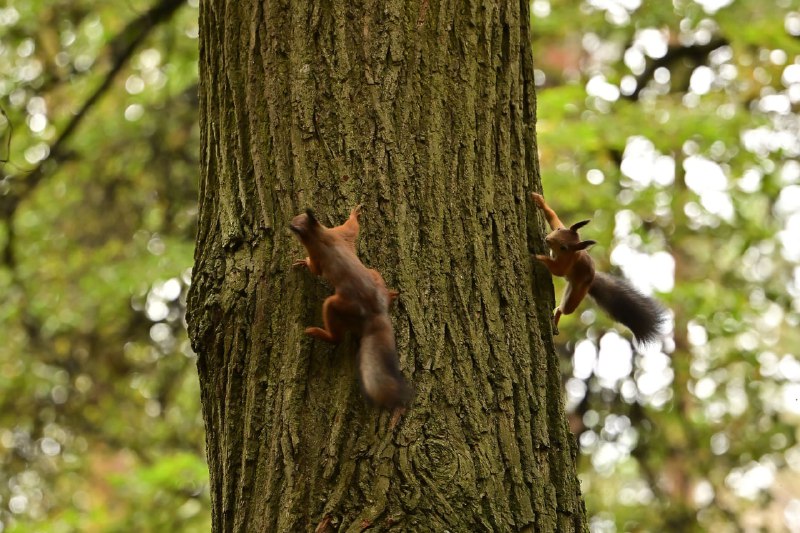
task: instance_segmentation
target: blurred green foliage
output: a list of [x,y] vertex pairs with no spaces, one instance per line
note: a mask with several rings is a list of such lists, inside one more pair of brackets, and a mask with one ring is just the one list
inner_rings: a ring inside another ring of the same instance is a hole
[[[629,275],[641,287],[653,289],[674,314],[674,328],[663,344],[642,350],[588,302],[561,323],[566,389],[572,425],[581,444],[583,488],[593,531],[672,531],[800,528],[800,449],[797,428],[800,412],[800,264],[800,119],[800,7],[797,0],[755,1],[534,0],[531,4],[538,92],[538,136],[545,195],[566,222],[593,217],[583,234],[599,242],[591,251],[600,269]],[[0,154],[0,292],[0,480],[0,531],[208,530],[209,526],[207,476],[196,374],[183,319],[196,216],[198,134],[196,113],[197,3],[10,0],[0,9]],[[174,7],[154,21],[145,17],[154,7]],[[138,35],[142,38],[128,56],[123,50]]]
[[[0,158],[4,159],[0,184],[0,325],[0,514],[0,531],[165,531],[209,528],[207,473],[203,450],[204,439],[194,358],[185,335],[184,311],[196,220],[198,131],[196,112],[197,9],[195,5],[172,1],[25,1],[7,1],[0,9],[0,102],[6,117],[0,120]],[[82,109],[94,94],[98,96],[82,115]],[[129,55],[125,49],[141,38]]]
[[800,185],[800,3],[795,0],[770,2],[717,0],[657,2],[611,0],[559,1],[535,0],[531,3],[538,91],[538,138],[545,195],[565,222],[594,217],[581,236],[599,241],[591,252],[600,269],[627,275],[645,289],[654,289],[674,314],[674,329],[662,345],[633,350],[618,336],[631,337],[586,302],[575,315],[561,319],[560,349],[565,359],[565,382],[572,425],[581,443],[583,488],[593,531],[800,530],[800,447],[797,440],[800,417]]

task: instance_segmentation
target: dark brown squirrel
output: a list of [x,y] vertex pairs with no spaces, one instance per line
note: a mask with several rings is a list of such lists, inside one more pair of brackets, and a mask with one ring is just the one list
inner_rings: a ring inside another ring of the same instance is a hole
[[552,318],[554,334],[558,335],[558,323],[561,315],[568,315],[574,312],[587,293],[615,320],[628,327],[640,343],[647,343],[655,340],[660,336],[662,326],[666,319],[664,309],[658,301],[641,293],[626,280],[595,271],[593,260],[585,250],[596,242],[592,240],[580,240],[578,229],[588,224],[589,220],[580,221],[567,228],[540,194],[532,193],[532,198],[537,206],[543,210],[552,231],[545,239],[552,256],[535,255],[536,259],[545,264],[552,275],[566,278],[568,282],[560,306],[556,309]]
[[348,330],[354,333],[361,339],[357,356],[360,381],[363,392],[370,401],[381,407],[392,409],[406,407],[411,399],[412,391],[400,370],[393,329],[388,309],[399,292],[388,290],[382,277],[376,270],[366,268],[356,255],[355,244],[359,230],[358,218],[361,205],[353,209],[347,221],[338,227],[328,228],[320,223],[310,209],[292,219],[290,226],[308,252],[308,257],[294,262],[294,266],[304,266],[315,275],[320,275],[334,287],[335,293],[326,299],[323,305],[324,328],[307,327],[304,333],[330,343],[338,344]]

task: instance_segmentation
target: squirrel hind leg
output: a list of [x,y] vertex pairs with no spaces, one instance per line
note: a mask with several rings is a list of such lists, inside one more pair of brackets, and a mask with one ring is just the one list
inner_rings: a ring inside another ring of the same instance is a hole
[[333,332],[328,330],[317,327],[308,327],[304,329],[305,334],[332,344],[338,344],[341,340],[341,336],[337,335]]
[[305,329],[305,333],[311,336],[330,343],[337,344],[341,341],[348,328],[347,318],[349,309],[344,303],[340,296],[334,294],[325,300],[322,311],[324,325],[324,329],[316,327],[309,327]]

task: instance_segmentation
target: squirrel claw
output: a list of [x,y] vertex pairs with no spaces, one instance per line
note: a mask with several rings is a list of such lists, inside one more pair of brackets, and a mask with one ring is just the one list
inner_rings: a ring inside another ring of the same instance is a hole
[[307,260],[305,259],[298,259],[293,262],[292,265],[293,268],[304,267],[308,267]]

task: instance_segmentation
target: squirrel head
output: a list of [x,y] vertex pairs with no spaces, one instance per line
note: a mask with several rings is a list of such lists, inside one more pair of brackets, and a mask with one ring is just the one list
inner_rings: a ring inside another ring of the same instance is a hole
[[307,209],[305,213],[300,214],[294,217],[289,225],[289,229],[298,236],[301,241],[305,241],[318,232],[323,227],[317,219],[311,209]]
[[585,240],[581,241],[578,232],[578,230],[590,222],[590,220],[584,220],[574,224],[568,228],[558,228],[546,236],[545,241],[555,258],[562,254],[573,253],[583,250],[596,243],[594,240]]

